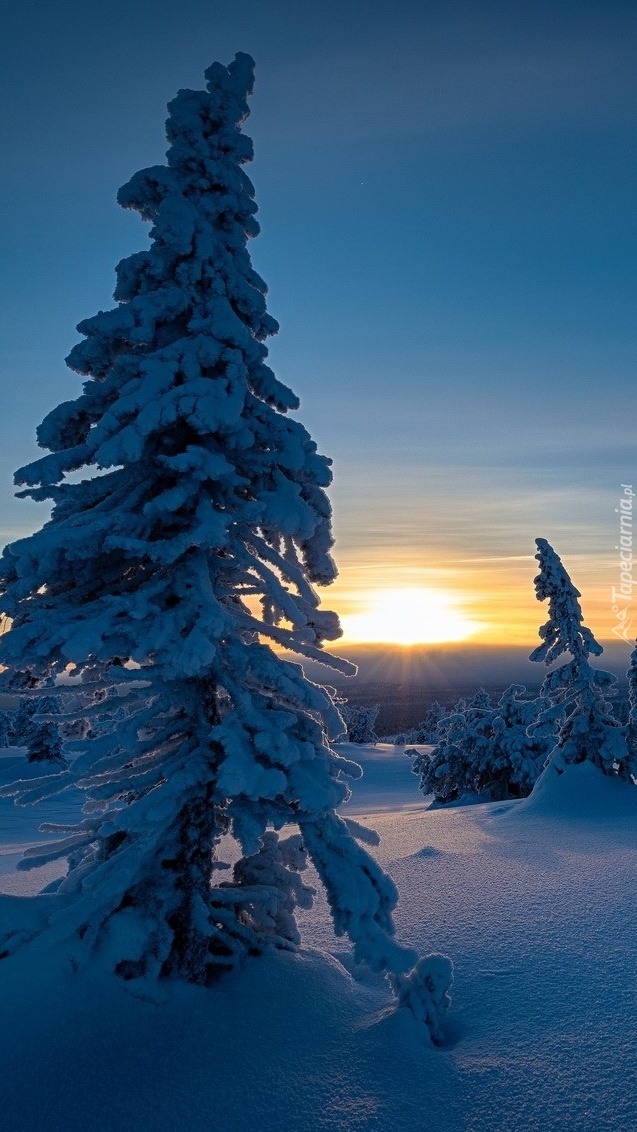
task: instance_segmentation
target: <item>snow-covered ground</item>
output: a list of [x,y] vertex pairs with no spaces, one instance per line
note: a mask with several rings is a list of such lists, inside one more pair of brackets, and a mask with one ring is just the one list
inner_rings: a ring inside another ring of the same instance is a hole
[[[141,1001],[116,980],[94,970],[70,974],[56,954],[33,947],[0,963],[2,1058],[0,1076],[0,1119],[3,1132],[279,1132],[540,1132],[632,1132],[637,1126],[635,1067],[637,1063],[637,899],[637,790],[605,778],[587,763],[544,785],[530,800],[429,811],[418,793],[408,758],[391,747],[347,749],[366,769],[346,810],[382,834],[377,854],[401,892],[396,918],[398,937],[423,952],[443,951],[454,959],[455,978],[446,1049],[433,1049],[410,1013],[394,1011],[383,981],[353,970],[348,948],[333,936],[323,899],[303,917],[304,952],[263,957],[210,990],[169,985],[155,1001]],[[11,809],[0,801],[0,891],[16,895],[33,876],[13,873],[19,845],[29,840],[36,815]]]

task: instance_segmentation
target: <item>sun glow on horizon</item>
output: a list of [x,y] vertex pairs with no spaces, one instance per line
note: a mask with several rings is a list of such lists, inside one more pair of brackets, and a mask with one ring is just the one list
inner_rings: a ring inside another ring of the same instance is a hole
[[464,641],[483,627],[476,621],[470,620],[458,611],[457,604],[449,594],[438,589],[412,587],[372,591],[367,596],[365,612],[341,616],[344,641],[355,643],[390,643],[408,646],[420,644],[431,644]]

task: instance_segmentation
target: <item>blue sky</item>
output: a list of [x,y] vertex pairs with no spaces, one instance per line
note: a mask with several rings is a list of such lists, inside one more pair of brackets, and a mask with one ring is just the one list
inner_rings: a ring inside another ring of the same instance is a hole
[[631,2],[333,2],[108,0],[94,6],[75,0],[4,2],[0,54],[3,118],[1,340],[4,440],[0,461],[0,542],[39,525],[43,508],[12,500],[11,473],[35,454],[34,429],[50,407],[79,393],[79,382],[62,361],[76,340],[75,323],[110,305],[115,263],[147,242],[144,226],[114,203],[117,189],[138,168],[163,161],[165,105],[180,86],[200,86],[205,66],[247,50],[257,61],[257,84],[247,131],[255,141],[256,159],[249,171],[256,187],[263,233],[251,246],[254,263],[270,286],[270,310],[282,326],[270,349],[274,369],[301,395],[303,421],[335,464],[334,503],[340,578],[330,602],[346,614],[363,608],[368,590],[399,585],[435,587],[450,594],[496,638],[519,637],[543,616],[533,599],[533,539],[539,534],[555,543],[584,595],[587,620],[601,637],[611,636],[610,590],[617,580],[615,514],[622,483],[635,483],[637,7]]

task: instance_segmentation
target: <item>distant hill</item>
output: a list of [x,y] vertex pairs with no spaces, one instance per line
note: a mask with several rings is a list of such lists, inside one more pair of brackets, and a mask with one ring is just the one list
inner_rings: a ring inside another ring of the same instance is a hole
[[[330,649],[337,655],[345,657],[359,666],[357,679],[362,682],[386,682],[416,684],[439,690],[445,688],[452,694],[460,687],[494,684],[506,686],[515,681],[529,686],[540,685],[546,671],[543,665],[528,661],[528,655],[538,642],[532,640],[527,647],[515,646],[437,645],[406,647],[385,645],[339,646],[338,641]],[[597,667],[606,668],[622,679],[628,667],[631,646],[623,643],[604,644],[604,654],[595,662]],[[341,687],[350,683],[352,678],[343,676],[315,663],[302,660],[303,667],[311,679]]]
[[[461,697],[469,698],[482,686],[496,699],[512,683],[521,683],[531,692],[538,692],[546,671],[543,665],[528,661],[528,654],[535,642],[528,648],[487,646],[425,646],[406,648],[398,646],[378,645],[332,647],[332,651],[358,665],[358,675],[345,677],[318,664],[300,659],[310,680],[333,687],[353,705],[381,704],[376,729],[379,734],[394,734],[420,722],[435,699],[450,707]],[[629,645],[610,643],[595,666],[605,668],[618,675],[620,692],[624,687],[630,652]]]

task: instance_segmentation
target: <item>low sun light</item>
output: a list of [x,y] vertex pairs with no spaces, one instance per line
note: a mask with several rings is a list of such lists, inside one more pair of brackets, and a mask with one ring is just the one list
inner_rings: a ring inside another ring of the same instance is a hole
[[478,623],[465,618],[458,610],[452,597],[440,590],[421,588],[401,588],[375,591],[369,594],[369,601],[367,611],[340,618],[346,641],[362,643],[390,643],[404,645],[428,644],[463,641],[479,629]]

